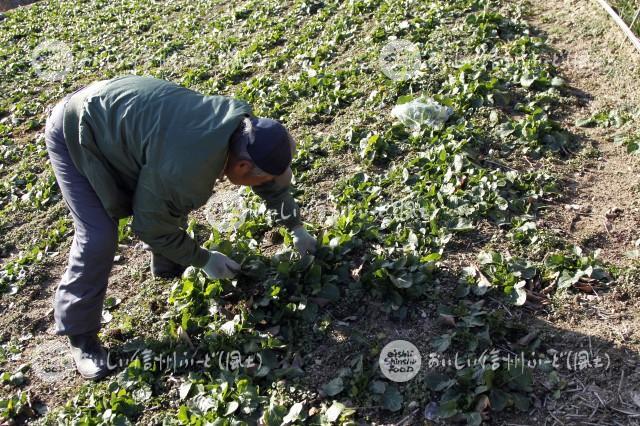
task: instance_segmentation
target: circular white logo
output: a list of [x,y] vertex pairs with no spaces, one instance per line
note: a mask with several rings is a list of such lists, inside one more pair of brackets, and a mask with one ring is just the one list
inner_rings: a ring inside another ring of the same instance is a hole
[[380,368],[385,377],[396,382],[405,382],[410,380],[417,375],[421,367],[421,356],[419,350],[410,342],[403,340],[394,340],[386,345],[380,353],[379,362]]
[[74,57],[69,47],[63,42],[56,40],[46,40],[38,45],[33,51],[31,56],[33,69],[34,68],[36,73],[41,79],[49,81],[59,81],[64,79],[65,75],[73,69]]
[[59,381],[73,376],[75,369],[74,361],[66,344],[58,340],[52,340],[44,343],[37,347],[34,352],[31,367],[36,375],[42,380],[49,383]]
[[420,52],[417,45],[407,40],[397,39],[389,42],[381,50],[379,58],[379,65],[382,71],[386,76],[395,81],[404,81],[413,77],[420,68],[421,60]]

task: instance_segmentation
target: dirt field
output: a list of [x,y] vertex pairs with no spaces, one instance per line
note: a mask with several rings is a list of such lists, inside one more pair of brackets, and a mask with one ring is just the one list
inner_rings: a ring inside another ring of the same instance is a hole
[[[324,293],[304,295],[319,306],[318,319],[307,323],[293,317],[277,322],[270,317],[246,324],[234,343],[255,342],[249,338],[280,339],[290,345],[283,349],[274,343],[280,377],[254,382],[264,388],[260,405],[265,412],[272,396],[287,412],[294,402],[302,402],[308,417],[293,420],[291,424],[308,424],[315,414],[325,416],[334,399],[356,411],[335,421],[342,424],[414,425],[477,422],[500,425],[639,425],[640,419],[640,272],[637,259],[629,255],[640,243],[640,157],[613,143],[616,137],[640,131],[640,56],[595,2],[572,0],[532,2],[523,17],[534,35],[545,39],[551,50],[544,53],[566,82],[562,98],[550,110],[553,118],[576,139],[560,161],[555,155],[519,159],[517,154],[487,161],[509,161],[509,167],[548,171],[559,179],[560,195],[539,200],[544,205],[532,216],[538,231],[591,253],[597,249],[614,279],[605,285],[587,280],[588,290],[554,291],[541,272],[526,305],[514,306],[493,293],[478,305],[478,317],[507,324],[490,337],[495,347],[515,355],[519,349],[528,350],[530,359],[560,359],[562,364],[550,372],[535,370],[526,408],[516,411],[517,396],[503,412],[491,406],[496,397],[471,384],[463,393],[469,402],[458,401],[456,416],[429,416],[430,404],[446,405],[441,392],[430,385],[426,372],[398,387],[402,393],[400,408],[394,410],[395,394],[378,396],[370,383],[384,380],[377,371],[377,357],[385,342],[400,339],[415,343],[426,366],[430,355],[448,357],[472,335],[485,333],[477,328],[460,329],[473,307],[471,301],[458,303],[457,288],[463,266],[475,265],[478,252],[488,250],[529,254],[533,262],[547,257],[537,247],[510,242],[506,228],[481,215],[469,233],[454,234],[424,292],[414,297],[403,292],[405,311],[387,306],[396,293],[369,289],[364,283],[372,260],[365,248],[331,233],[325,220],[340,211],[342,203],[358,203],[362,197],[346,198],[352,187],[339,186],[363,171],[375,176],[405,160],[388,150],[389,162],[364,164],[352,150],[339,147],[346,129],[388,125],[388,119],[370,118],[388,106],[389,99],[414,89],[384,87],[368,75],[347,77],[326,92],[365,87],[366,97],[358,93],[342,108],[339,94],[330,99],[337,107],[296,104],[287,108],[285,99],[263,101],[259,96],[277,92],[299,69],[238,69],[198,81],[203,90],[225,90],[227,95],[254,96],[259,110],[282,114],[302,146],[297,172],[300,202],[315,233],[339,237],[350,261],[345,265],[330,255],[321,260],[323,276],[334,276],[344,290],[335,301]],[[69,220],[61,242],[45,252],[29,271],[29,283],[14,294],[4,293],[0,302],[0,372],[24,371],[25,382],[15,385],[4,379],[0,397],[7,398],[23,390],[31,399],[17,415],[0,416],[0,424],[38,423],[117,424],[114,418],[97,423],[109,405],[114,413],[127,410],[106,404],[100,408],[86,395],[109,399],[108,383],[86,385],[61,354],[67,341],[53,334],[53,293],[66,264],[71,233]],[[262,296],[262,277],[247,285],[239,299],[225,290],[211,324],[199,319],[214,315],[196,311],[200,298],[189,299],[190,308],[179,307],[180,284],[150,277],[149,255],[134,236],[125,236],[120,243],[107,297],[115,302],[101,334],[107,346],[122,358],[141,347],[182,348],[187,340],[206,343],[227,319],[250,314]],[[367,70],[367,43],[349,41],[354,32],[359,40],[376,34],[368,19],[391,25],[379,9],[362,12],[363,22],[339,21],[349,14],[343,9],[311,29],[294,19],[283,26],[306,36],[313,47],[313,34],[323,39],[322,25],[334,25],[348,35],[332,45],[327,69],[349,67]],[[190,418],[176,414],[190,397],[180,398],[181,384],[196,379],[184,372],[131,379],[148,385],[152,396],[139,402],[143,410],[124,419],[145,424],[205,424],[190,401]],[[3,213],[2,265],[6,265],[33,244],[38,229],[48,229],[68,217],[63,202],[56,198],[43,209]],[[243,236],[232,234],[242,245],[254,229],[262,255],[270,258],[282,248],[283,236],[256,219]],[[616,110],[632,117],[620,126],[578,126],[575,122],[600,112]],[[7,138],[27,146],[43,130],[21,122]],[[210,237],[206,208],[193,213],[196,237],[203,243]],[[321,3],[295,2],[270,9],[270,14],[283,16]],[[216,3],[220,15],[239,20],[256,4],[243,2],[231,11]],[[474,7],[468,5],[442,19],[442,28],[459,28],[463,15]],[[184,320],[182,309],[191,309],[196,332],[187,327],[174,336],[167,330]],[[9,182],[23,170],[18,160],[3,167],[2,180]],[[344,391],[328,396],[326,386],[343,370]],[[435,341],[458,331],[448,352],[434,350]],[[30,164],[40,177],[46,174],[44,155],[36,154]],[[286,49],[297,40],[288,32],[288,39],[274,42],[268,49]],[[242,87],[243,73],[258,72],[254,88]],[[494,8],[511,14],[520,3],[511,1]],[[314,93],[299,96],[306,102],[325,95],[320,85]],[[50,361],[58,371],[50,377],[38,370]],[[71,89],[46,87],[51,100]],[[73,81],[73,87],[95,75],[93,70]],[[255,32],[260,41],[270,26],[263,23]],[[127,396],[144,387],[121,385]],[[209,82],[218,78],[230,83],[222,89]],[[426,94],[442,78],[419,87]],[[224,184],[216,188],[220,194],[235,190]],[[586,357],[590,362],[577,370],[575,362]],[[297,368],[305,371],[301,377],[286,376]],[[222,28],[220,38],[231,37],[232,29]],[[35,98],[39,88],[31,86],[29,97]],[[183,8],[171,11],[184,20]],[[293,87],[288,94],[305,91],[303,87]],[[443,30],[443,38],[457,39]],[[12,117],[8,109],[2,121]],[[226,215],[217,212],[214,221]]]

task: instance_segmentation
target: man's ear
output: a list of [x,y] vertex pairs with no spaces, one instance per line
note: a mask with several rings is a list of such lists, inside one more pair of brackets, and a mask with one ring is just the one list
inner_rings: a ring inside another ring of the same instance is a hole
[[249,173],[252,169],[253,167],[253,163],[248,160],[242,159],[238,161],[237,160],[236,166],[235,164],[236,169],[240,172],[242,176],[244,176]]

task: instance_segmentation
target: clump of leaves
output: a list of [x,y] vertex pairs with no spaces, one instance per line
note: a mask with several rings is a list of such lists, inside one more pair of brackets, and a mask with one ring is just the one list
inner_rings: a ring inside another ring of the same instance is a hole
[[557,290],[565,290],[573,288],[586,292],[592,293],[597,286],[609,282],[611,278],[610,274],[604,266],[598,259],[600,249],[590,254],[584,254],[580,247],[574,246],[570,252],[557,252],[547,255],[543,261],[544,271],[543,276],[546,281],[557,284]]
[[632,135],[622,136],[615,138],[615,145],[622,146],[626,148],[627,153],[636,155],[640,154],[640,132]]
[[613,127],[618,128],[622,127],[625,123],[631,119],[631,117],[627,112],[616,110],[612,110],[610,111],[600,111],[595,113],[588,117],[576,120],[576,126],[581,127]]
[[469,425],[479,425],[488,418],[490,411],[499,412],[510,407],[514,407],[522,412],[528,411],[530,407],[529,394],[532,390],[533,379],[531,369],[516,360],[503,361],[497,353],[490,356],[473,360],[478,363],[470,367],[458,368],[453,375],[434,372],[427,375],[426,382],[428,389],[441,395],[437,403],[430,411],[431,420],[441,419],[451,421],[465,421]]
[[19,391],[14,394],[7,395],[3,397],[0,397],[0,419],[9,422],[6,424],[11,424],[12,421],[20,416],[32,417],[35,414],[31,407],[31,403],[29,399],[29,394],[24,391]]
[[461,279],[464,283],[475,285],[472,288],[475,294],[479,295],[483,295],[489,290],[493,288],[498,289],[506,296],[509,301],[515,305],[523,305],[526,301],[527,295],[525,287],[528,280],[532,279],[536,276],[537,272],[536,268],[530,263],[522,259],[507,257],[497,252],[481,252],[478,256],[478,261],[479,265],[473,265],[463,268],[463,275]]

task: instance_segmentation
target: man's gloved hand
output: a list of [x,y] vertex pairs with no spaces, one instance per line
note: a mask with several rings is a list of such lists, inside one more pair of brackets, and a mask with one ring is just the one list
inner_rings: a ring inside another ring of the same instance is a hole
[[210,256],[208,261],[202,268],[209,278],[216,279],[229,279],[234,278],[241,268],[239,264],[225,255],[217,251],[210,251]]
[[293,237],[293,241],[294,245],[301,255],[310,254],[314,254],[316,251],[316,246],[317,242],[315,238],[307,232],[305,228],[301,225],[300,225],[291,230]]

